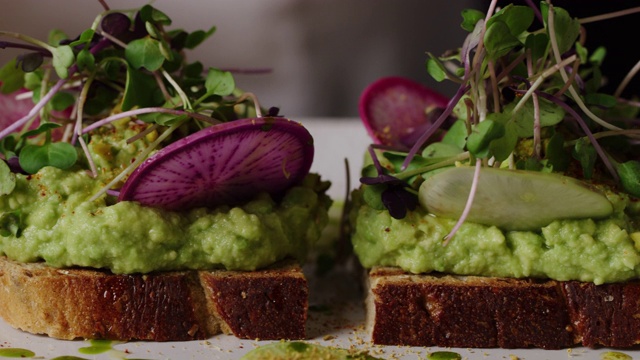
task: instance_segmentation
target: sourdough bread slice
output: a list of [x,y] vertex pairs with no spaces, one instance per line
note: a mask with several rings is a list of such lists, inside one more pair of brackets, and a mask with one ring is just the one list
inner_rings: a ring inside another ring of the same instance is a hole
[[204,271],[184,271],[126,275],[116,275],[108,272],[89,269],[57,269],[41,263],[19,263],[0,256],[0,316],[13,327],[37,334],[43,334],[62,339],[88,339],[177,341],[205,339],[219,333],[231,334],[240,338],[273,340],[305,338],[305,327],[308,303],[308,286],[300,266],[290,261],[281,262],[267,269],[249,272],[220,270]]
[[597,285],[583,282],[524,279],[512,279],[434,274],[415,275],[406,273],[397,268],[377,267],[368,271],[367,324],[374,344],[395,345],[490,348],[528,348],[558,349],[581,345],[595,347],[599,346],[625,348],[640,343],[640,283],[636,281],[616,284]]

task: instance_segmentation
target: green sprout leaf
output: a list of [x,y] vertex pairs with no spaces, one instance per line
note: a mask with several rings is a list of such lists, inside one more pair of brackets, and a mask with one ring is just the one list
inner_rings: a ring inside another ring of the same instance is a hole
[[[589,58],[589,63],[590,63],[597,66],[603,65],[602,64],[606,56],[606,48],[601,46],[601,47],[596,48],[591,54]],[[576,47],[580,45],[580,43],[576,43]]]
[[433,54],[429,53],[429,57],[426,62],[426,67],[428,72],[435,81],[441,82],[446,79],[446,71],[444,66],[440,60],[436,58]]
[[443,137],[441,143],[449,144],[461,149],[465,147],[467,139],[467,131],[466,122],[463,120],[457,120],[449,129]]
[[16,66],[16,60],[12,59],[5,64],[0,70],[0,92],[6,94],[14,92],[20,89],[24,86],[25,78],[24,73],[21,68]]
[[84,31],[83,31],[78,40],[76,40],[70,43],[69,46],[74,47],[81,45],[88,44],[91,42],[96,32],[92,29],[88,29]]
[[198,30],[188,34],[188,36],[186,37],[184,46],[188,49],[193,49],[197,47],[209,37],[216,31],[216,26],[212,26],[208,31]]
[[562,171],[566,170],[570,162],[570,157],[564,146],[564,137],[559,133],[555,133],[549,140],[546,147],[545,152],[545,156],[549,163],[552,167],[554,171]]
[[618,102],[616,97],[608,94],[600,93],[590,93],[585,95],[584,99],[587,104],[591,105],[600,106],[608,108],[614,107]]
[[49,143],[42,145],[28,145],[23,148],[19,156],[19,162],[24,171],[31,174],[35,174],[42,168],[46,166],[51,166],[63,169],[67,169],[74,165],[77,160],[78,156],[76,149],[71,144],[63,142],[57,142],[55,143]]
[[372,208],[378,210],[384,210],[385,207],[381,199],[382,192],[387,189],[387,186],[383,184],[378,184],[374,185],[362,185],[363,191],[363,200]]
[[63,45],[53,49],[56,49],[52,53],[53,58],[52,63],[58,76],[63,79],[69,76],[68,72],[68,68],[72,65],[75,59],[75,56],[71,47],[67,45]]
[[576,52],[578,56],[581,63],[586,63],[588,60],[588,49],[582,45],[578,42],[575,44],[576,48]]
[[207,75],[205,82],[205,87],[208,95],[215,95],[226,96],[231,94],[235,88],[235,81],[231,73],[227,71],[223,71],[215,68],[210,68]]
[[489,146],[489,150],[491,154],[495,157],[496,161],[503,161],[507,159],[511,154],[514,150],[516,146],[518,141],[518,137],[517,132],[515,126],[512,122],[507,122],[504,126],[504,134],[502,137],[492,140]]
[[525,43],[525,48],[526,48],[531,50],[532,57],[534,61],[540,59],[544,57],[548,50],[549,44],[549,38],[547,34],[541,33],[531,34],[527,36]]
[[464,9],[461,13],[463,20],[460,26],[465,30],[469,32],[473,31],[476,25],[476,23],[482,19],[484,19],[485,15],[483,12],[473,9]]
[[588,139],[584,138],[580,138],[576,143],[573,150],[573,157],[580,162],[583,170],[583,174],[585,179],[591,179],[597,158],[597,154],[595,149]]
[[142,20],[146,22],[150,22],[155,24],[166,25],[170,25],[172,22],[170,18],[163,12],[157,9],[150,5],[144,5],[140,10],[140,15]]
[[122,108],[124,111],[129,110],[136,106],[142,107],[159,105],[155,99],[155,94],[159,90],[154,78],[151,76],[128,65],[125,87],[122,104]]
[[640,161],[631,160],[621,164],[617,165],[617,171],[620,178],[621,183],[625,191],[630,194],[636,197],[640,197]]
[[127,46],[125,50],[125,57],[132,66],[137,69],[144,68],[150,71],[155,71],[161,68],[165,60],[165,58],[160,48],[160,42],[150,37],[146,37],[131,41]]
[[497,122],[488,119],[481,122],[472,129],[472,131],[467,140],[467,148],[472,155],[481,158],[486,158],[489,154],[489,146],[492,141],[501,138],[505,133],[505,129],[503,125]]
[[43,64],[44,59],[42,54],[38,52],[29,53],[22,56],[19,61],[21,69],[26,73],[32,72],[39,68]]
[[[515,124],[515,128],[519,137],[524,138],[532,137],[534,130],[534,105],[532,101],[527,101],[517,113],[513,114],[511,121]],[[565,111],[559,106],[551,102],[544,99],[539,99],[540,125],[542,127],[546,127],[553,126],[559,123],[564,119]],[[504,114],[511,114],[516,105],[512,103],[504,107]]]
[[4,160],[0,160],[0,195],[8,195],[14,190],[16,182],[15,174],[11,171],[8,165]]
[[55,123],[49,122],[41,124],[38,128],[37,128],[26,132],[21,135],[21,138],[24,139],[48,132],[49,132],[54,129],[57,128],[61,127],[62,125]]
[[425,158],[445,158],[452,157],[459,154],[463,152],[463,149],[455,145],[450,144],[442,142],[436,142],[431,144],[430,144],[423,150],[422,155]]
[[0,153],[4,155],[5,159],[9,159],[15,156],[16,156],[16,152],[18,147],[18,143],[13,135],[10,135],[0,140]]
[[95,70],[96,66],[95,65],[95,58],[93,54],[87,49],[83,49],[78,53],[76,63],[78,67],[79,70],[83,70],[85,69],[91,72]]
[[50,103],[53,110],[58,111],[62,111],[68,108],[73,105],[76,101],[75,96],[68,92],[62,91],[55,94],[52,99]]
[[490,27],[495,21],[500,21],[507,25],[512,35],[517,37],[528,29],[533,22],[534,18],[533,10],[527,6],[514,6],[513,4],[509,4],[491,17],[487,23],[487,27]]
[[33,71],[35,72],[25,73],[23,77],[23,84],[24,88],[31,90],[39,89],[42,83],[42,80],[43,76],[42,71]]
[[147,21],[146,23],[145,21],[145,28],[147,32],[152,38],[157,39],[161,39],[162,35],[161,33],[152,22]]
[[518,46],[522,45],[518,38],[512,34],[507,24],[501,21],[495,21],[488,27],[484,36],[484,41],[489,59],[493,60],[497,59],[505,55]]
[[[580,24],[578,18],[572,18],[566,10],[558,7],[553,7],[554,21],[554,27],[556,35],[556,39],[560,53],[564,53],[570,50],[573,46],[580,33]],[[545,23],[548,29],[548,20],[549,4],[544,1],[541,5],[541,10]]]

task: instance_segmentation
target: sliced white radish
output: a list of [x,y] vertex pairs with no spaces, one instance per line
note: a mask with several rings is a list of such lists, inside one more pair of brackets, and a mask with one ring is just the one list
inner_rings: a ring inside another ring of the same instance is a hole
[[436,108],[446,108],[448,101],[446,97],[412,80],[401,77],[386,77],[378,80],[369,85],[363,92],[359,101],[359,114],[368,133],[377,144],[410,147],[417,138],[415,132],[419,136],[434,119],[430,118],[429,113]]
[[[559,219],[598,218],[609,216],[613,210],[612,204],[604,195],[591,189],[581,182],[573,178],[546,173],[486,168],[481,169],[473,204],[466,220],[472,222],[499,227],[506,230],[537,230]],[[469,196],[474,174],[474,167],[456,167],[436,174],[424,181],[419,190],[420,204],[431,213],[439,216],[457,219],[462,214]]]
[[210,207],[222,204],[236,204],[251,198],[261,191],[276,194],[301,181],[309,171],[314,155],[313,138],[301,124],[284,118],[267,117],[238,120],[209,127],[175,142],[156,153],[137,168],[129,177],[120,191],[119,200],[135,201],[148,206],[177,210],[182,210],[195,207]]

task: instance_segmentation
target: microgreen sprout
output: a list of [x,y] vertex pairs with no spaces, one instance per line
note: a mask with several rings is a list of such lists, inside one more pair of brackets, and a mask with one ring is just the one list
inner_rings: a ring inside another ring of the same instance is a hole
[[[52,32],[55,43],[48,43],[23,34],[0,30],[0,37],[12,40],[0,42],[0,48],[21,49],[28,52],[0,70],[1,91],[21,98],[32,97],[36,105],[10,124],[0,124],[0,158],[4,160],[0,172],[2,179],[8,179],[16,172],[34,173],[46,165],[60,168],[83,167],[108,185],[93,196],[94,200],[106,194],[117,194],[117,187],[153,152],[202,128],[256,115],[261,116],[262,111],[255,95],[238,90],[231,72],[214,68],[205,69],[200,62],[187,62],[186,51],[197,47],[216,31],[216,27],[188,32],[182,29],[168,30],[172,22],[168,15],[148,4],[137,10],[113,10],[102,0],[104,11],[96,16],[88,28],[72,40],[59,32]],[[92,140],[96,133],[108,134],[110,129],[123,129],[123,122],[128,123],[126,144],[134,144],[138,151],[131,163],[115,165],[122,170],[103,170],[95,160],[97,155],[92,148]],[[235,106],[251,98],[251,104]],[[2,191],[10,191],[8,184]],[[4,174],[8,168],[11,175]]]
[[[521,170],[567,175],[595,185],[611,187],[636,197],[640,192],[636,182],[640,177],[640,163],[638,159],[638,117],[640,106],[636,99],[625,99],[620,96],[630,80],[640,72],[640,61],[631,69],[612,95],[603,93],[600,66],[605,61],[603,48],[587,49],[581,24],[640,12],[640,7],[583,19],[574,18],[565,10],[544,1],[539,4],[527,0],[527,5],[508,5],[500,9],[493,0],[485,14],[475,10],[464,10],[462,26],[469,33],[460,49],[440,57],[428,53],[427,70],[436,81],[449,80],[460,85],[457,91],[433,121],[426,121],[410,150],[370,151],[377,176],[371,176],[371,167],[363,169],[364,200],[375,209],[380,201],[366,188],[388,183],[410,192],[418,191],[423,183],[448,167],[475,167],[472,188],[465,196],[467,204],[444,242],[449,242],[468,216],[483,169]],[[371,128],[370,114],[360,111],[366,127]],[[410,122],[399,118],[398,124],[419,123],[420,119]],[[398,107],[398,118],[403,111]]]

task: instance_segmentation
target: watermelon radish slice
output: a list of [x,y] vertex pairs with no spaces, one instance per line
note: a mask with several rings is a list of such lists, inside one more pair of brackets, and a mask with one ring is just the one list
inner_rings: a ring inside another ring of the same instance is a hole
[[206,128],[173,143],[159,151],[144,162],[131,174],[120,191],[119,200],[139,202],[144,205],[174,210],[183,210],[196,207],[210,207],[222,204],[232,205],[248,200],[260,192],[278,193],[301,181],[309,171],[314,156],[313,138],[301,124],[284,118],[267,117],[242,119]]
[[369,85],[363,92],[359,101],[359,114],[368,133],[376,144],[408,148],[413,145],[412,139],[416,139],[427,127],[433,120],[430,115],[435,108],[446,108],[448,101],[446,97],[412,80],[401,77],[386,77],[378,80]]

